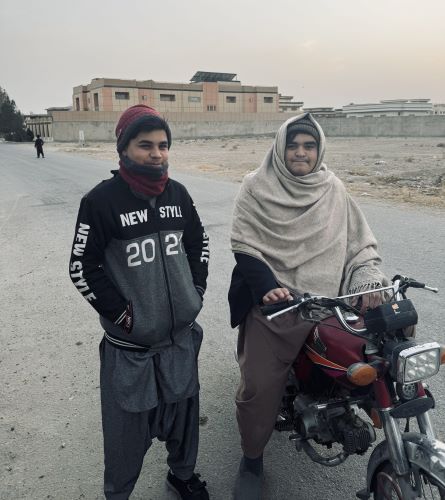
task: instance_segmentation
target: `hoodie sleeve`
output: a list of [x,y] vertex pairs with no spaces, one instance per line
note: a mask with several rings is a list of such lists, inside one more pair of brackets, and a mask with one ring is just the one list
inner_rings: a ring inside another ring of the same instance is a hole
[[203,297],[207,284],[208,269],[210,253],[209,250],[209,238],[204,229],[194,203],[190,196],[187,194],[189,201],[189,216],[187,224],[184,231],[183,241],[193,280],[195,287],[199,294]]
[[121,324],[125,319],[128,302],[105,273],[103,268],[104,252],[107,245],[111,238],[110,231],[98,209],[94,207],[87,194],[81,201],[77,220],[69,267],[70,278],[77,289],[99,314],[117,324]]

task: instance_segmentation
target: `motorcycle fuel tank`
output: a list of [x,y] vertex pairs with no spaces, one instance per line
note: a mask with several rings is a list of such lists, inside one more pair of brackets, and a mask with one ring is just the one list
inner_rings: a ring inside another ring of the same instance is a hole
[[[305,353],[308,358],[328,375],[335,378],[341,377],[346,382],[346,373],[349,366],[353,364],[364,360],[364,352],[366,345],[366,340],[351,334],[344,330],[336,318],[333,316],[325,319],[313,329],[307,339],[304,347]],[[363,328],[361,317],[359,321],[353,324],[353,328]]]

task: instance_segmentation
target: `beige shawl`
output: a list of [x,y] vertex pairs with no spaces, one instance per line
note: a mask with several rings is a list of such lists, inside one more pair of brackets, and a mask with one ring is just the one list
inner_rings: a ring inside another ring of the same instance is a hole
[[[339,294],[367,289],[388,282],[378,268],[380,261],[376,248],[376,241],[361,211],[346,191],[342,182],[324,165],[325,136],[320,126],[310,114],[306,113],[287,120],[279,129],[274,142],[259,168],[245,177],[235,203],[231,239],[232,252],[244,253],[257,258],[269,266],[279,283],[297,293],[307,292],[335,296]],[[311,119],[320,133],[320,140],[317,163],[311,173],[298,177],[291,174],[285,166],[286,127],[304,117]]]

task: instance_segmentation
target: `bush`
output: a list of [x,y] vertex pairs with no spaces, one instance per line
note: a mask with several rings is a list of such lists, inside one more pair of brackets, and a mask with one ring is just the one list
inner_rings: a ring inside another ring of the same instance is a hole
[[29,141],[29,139],[27,135],[26,136],[26,131],[23,135],[22,131],[16,131],[14,132],[8,132],[4,137],[6,141],[16,142],[20,142]]
[[17,141],[19,142],[32,140],[27,132],[25,128],[24,117],[16,107],[14,100],[11,100],[5,90],[0,87],[0,137],[4,137],[8,141]]

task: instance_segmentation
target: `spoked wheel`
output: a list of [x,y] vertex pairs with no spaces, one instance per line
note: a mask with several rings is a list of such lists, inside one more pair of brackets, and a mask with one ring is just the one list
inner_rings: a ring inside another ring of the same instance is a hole
[[[387,463],[378,473],[376,477],[376,482],[374,496],[374,500],[404,500],[397,477],[391,464]],[[435,483],[434,479],[430,477],[426,471],[420,470],[416,473],[412,473],[410,478],[414,491],[419,491],[421,495],[415,498],[433,500],[445,500],[445,489]]]

